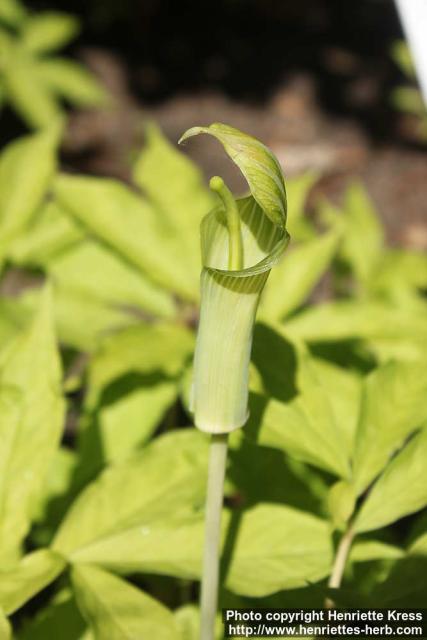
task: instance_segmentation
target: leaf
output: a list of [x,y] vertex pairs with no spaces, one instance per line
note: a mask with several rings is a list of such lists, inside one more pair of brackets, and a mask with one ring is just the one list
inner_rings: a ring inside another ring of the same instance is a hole
[[55,314],[58,331],[58,336],[61,342],[78,350],[92,352],[96,349],[103,336],[121,330],[138,323],[138,317],[101,301],[94,299],[90,296],[81,294],[64,288],[58,288],[55,294]]
[[10,566],[9,568],[0,570],[0,605],[7,615],[18,609],[41,590],[49,584],[61,573],[65,566],[65,561],[57,554],[47,549],[43,549],[32,553],[26,556],[16,565]]
[[[127,329],[103,340],[92,360],[88,371],[89,389],[85,405],[85,417],[80,438],[81,453],[86,458],[86,466],[98,466],[108,461],[117,461],[124,458],[147,439],[157,427],[161,418],[177,396],[179,378],[192,351],[193,338],[190,332],[176,325],[155,325],[141,324],[131,329]],[[126,432],[122,429],[126,423]]]
[[205,488],[205,469],[207,454],[207,443],[204,437],[193,430],[186,430],[172,433],[157,439],[134,457],[103,472],[98,479],[87,487],[72,506],[61,526],[52,548],[72,558],[82,550],[101,541],[108,541],[109,537],[136,527],[142,527],[160,518],[174,514],[191,512],[203,499]]
[[8,57],[3,69],[3,78],[8,101],[28,126],[32,129],[47,128],[54,122],[62,123],[63,113],[54,96],[47,86],[43,84],[38,74],[37,62],[20,50],[16,50]]
[[410,555],[396,561],[385,580],[376,584],[370,594],[370,600],[375,607],[400,608],[424,608],[427,595],[427,561],[425,557],[421,556],[412,556]]
[[94,76],[83,66],[71,60],[59,57],[40,61],[37,66],[38,75],[42,82],[53,92],[66,100],[73,105],[80,107],[99,107],[106,106],[108,100],[106,91]]
[[410,336],[414,339],[427,340],[427,313],[420,313],[416,315],[412,312],[389,303],[380,302],[344,301],[340,300],[310,307],[293,317],[287,320],[286,329],[289,334],[298,338],[311,342],[317,342],[338,341],[356,339],[385,339],[396,340]]
[[74,16],[64,13],[49,11],[34,14],[25,21],[21,34],[21,40],[24,47],[33,53],[47,53],[53,51],[62,47],[69,43],[77,34],[79,30],[78,20]]
[[10,624],[8,620],[1,609],[0,607],[0,637],[4,640],[11,640],[12,638],[12,629]]
[[[73,553],[72,558],[73,565],[92,563],[117,573],[130,574],[137,572],[142,572],[179,577],[185,579],[199,579],[201,575],[202,557],[204,542],[204,524],[202,513],[173,515],[172,509],[169,514],[151,521],[147,520],[121,530],[111,531],[109,535],[86,546]],[[225,512],[222,525],[225,530],[228,520]]]
[[70,249],[85,238],[84,230],[75,223],[57,202],[50,200],[38,209],[30,224],[26,226],[10,247],[8,253],[13,262],[19,265],[35,265],[44,267],[48,265],[52,259],[63,251]]
[[317,358],[313,358],[312,363],[318,379],[326,395],[334,413],[336,424],[339,426],[348,456],[352,456],[354,449],[354,444],[358,423],[362,390],[362,382],[363,378],[356,373],[327,361]]
[[[121,306],[125,308],[135,307],[135,316],[138,309],[165,318],[173,317],[175,313],[175,306],[169,294],[155,285],[137,270],[106,247],[94,241],[86,240],[73,247],[50,260],[47,269],[56,287],[65,293],[70,292],[96,300],[117,309]],[[76,316],[75,321],[80,320]]]
[[22,138],[8,145],[0,157],[0,223],[1,245],[4,246],[21,231],[41,204],[45,196],[56,168],[57,131],[54,126],[50,130]]
[[276,225],[281,228],[285,228],[287,211],[287,206],[285,185],[281,168],[277,160],[270,150],[262,143],[256,139],[232,127],[219,123],[215,123],[207,127],[194,127],[188,130],[181,138],[179,144],[193,136],[203,133],[211,135],[221,142],[226,152],[239,168],[248,182],[252,196],[266,215]]
[[182,259],[189,263],[190,268],[199,271],[200,267],[200,238],[199,227],[202,217],[213,207],[214,201],[213,196],[203,184],[202,176],[199,170],[187,157],[172,146],[155,125],[150,125],[146,130],[146,141],[143,149],[136,161],[133,172],[133,179],[148,197],[150,201],[156,208],[161,216],[166,218],[171,228],[181,238],[182,244],[186,248],[183,252]]
[[[330,566],[332,550],[328,524],[316,517],[286,506],[262,504],[238,514],[223,513],[222,523],[223,535],[223,560],[227,557],[231,560],[226,581],[227,588],[240,594],[257,597],[265,596],[281,589],[299,587],[327,576]],[[187,579],[199,579],[201,574],[204,532],[204,521],[200,515],[184,515],[157,520],[143,525],[139,524],[122,531],[112,532],[110,536],[78,551],[72,557],[73,563],[95,563],[111,570],[126,573],[145,572],[171,575]]]
[[18,636],[18,640],[58,640],[58,629],[61,628],[61,640],[94,640],[93,634],[88,630],[85,622],[77,607],[71,592],[67,589],[62,589],[47,606],[39,612],[31,619],[25,622]]
[[242,436],[238,445],[234,442],[235,436],[229,438],[229,446],[227,479],[231,485],[229,492],[231,499],[237,495],[245,507],[261,502],[280,503],[317,514],[324,513],[323,503],[327,492],[327,486],[320,474],[306,465],[288,456],[281,450],[260,446],[249,441],[245,436],[244,432],[236,432],[237,436]]
[[362,532],[377,529],[385,526],[409,514],[416,512],[427,505],[427,429],[425,428],[415,435],[396,457],[390,463],[372,489],[358,514],[355,524],[356,531]]
[[0,20],[11,26],[16,26],[20,24],[25,18],[27,14],[26,9],[22,3],[18,0],[3,0],[0,4]]
[[356,277],[362,285],[366,284],[376,268],[382,252],[384,240],[384,232],[376,212],[362,184],[355,181],[348,189],[346,193],[344,207],[344,226],[345,230],[342,245],[342,254],[353,270]]
[[226,587],[238,594],[254,597],[262,597],[280,590],[301,587],[324,578],[329,573],[332,559],[332,547],[328,524],[312,515],[281,505],[261,504],[244,513],[240,526],[236,524],[235,541],[235,548],[226,582]]
[[194,273],[182,262],[182,246],[175,233],[171,234],[170,228],[151,206],[139,196],[115,180],[63,175],[56,179],[54,187],[56,195],[62,206],[100,240],[104,242],[125,259],[142,271],[145,275],[164,288],[174,291],[186,299],[193,300],[197,299],[198,285],[198,273]]
[[329,266],[336,251],[340,235],[334,230],[319,237],[305,242],[290,251],[271,273],[261,303],[261,314],[271,320],[278,320],[286,316],[299,307],[311,293],[314,287]]
[[362,399],[361,411],[356,439],[356,446],[354,458],[354,481],[359,495],[365,490],[387,463],[391,455],[400,448],[407,437],[427,420],[427,406],[425,400],[427,393],[427,368],[424,362],[418,363],[390,363],[379,368],[366,378]]
[[158,373],[167,378],[175,378],[183,369],[192,351],[194,339],[190,331],[178,325],[162,323],[156,325],[142,324],[130,328],[104,339],[91,365],[89,375],[89,382],[92,392],[97,393],[108,384],[129,372],[144,374]]
[[140,590],[119,578],[108,573],[98,568],[81,565],[72,569],[72,576],[73,586],[79,607],[92,628],[97,640],[133,640],[137,638],[156,638],[156,640],[178,640],[178,633],[172,613],[162,604]]
[[3,354],[0,372],[0,385],[16,387],[20,396],[19,404],[12,409],[10,396],[6,400],[8,410],[2,415],[4,422],[1,427],[3,470],[0,487],[0,536],[2,557],[10,560],[16,553],[29,528],[34,504],[42,489],[48,466],[58,445],[62,429],[64,413],[64,403],[61,392],[61,372],[52,319],[52,303],[50,291],[47,287],[41,298],[40,307],[32,323]]
[[256,327],[252,359],[260,374],[265,388],[265,395],[253,395],[251,403],[251,417],[246,429],[248,435],[262,445],[283,449],[286,453],[344,478],[348,477],[350,472],[349,459],[345,445],[345,437],[338,426],[333,408],[318,377],[311,358],[306,350],[288,341],[284,332],[279,333],[280,329],[260,324]]
[[[42,493],[34,508],[34,521],[40,528],[36,531],[38,543],[44,535],[44,543],[50,542],[53,531],[57,529],[58,525],[64,514],[64,505],[68,504],[70,499],[67,494],[70,490],[76,469],[78,459],[76,453],[72,450],[61,446],[55,453],[50,464]],[[35,534],[33,530],[33,540]]]
[[[64,288],[60,288],[55,290],[55,300],[54,311],[58,337],[61,343],[81,351],[93,352],[98,346],[102,338],[106,335],[138,323],[137,316],[125,310],[121,310],[95,299]],[[33,314],[40,300],[40,290],[32,287],[18,297],[0,302],[0,345],[2,337],[5,341],[15,335],[19,329],[25,328],[28,324],[28,317]]]
[[349,519],[353,513],[356,502],[356,497],[353,485],[351,483],[343,481],[339,481],[332,486],[329,492],[328,499],[328,510],[331,516],[334,527],[339,528],[343,526]]
[[290,234],[293,239],[299,241],[307,240],[314,237],[316,230],[308,218],[304,216],[304,209],[308,194],[319,177],[315,172],[308,171],[300,175],[286,179],[286,186],[288,205],[288,212],[287,227]]
[[[133,376],[128,376],[123,381],[119,382],[111,388],[111,395],[105,394],[105,402],[93,416],[88,416],[89,424],[85,425],[81,436],[82,454],[89,448],[87,455],[93,456],[93,440],[95,436],[102,449],[102,463],[108,463],[122,461],[148,440],[158,427],[169,407],[171,407],[177,395],[177,385],[173,382],[160,380],[152,384],[147,380]],[[114,394],[118,393],[123,389],[123,395],[114,399]],[[130,388],[126,389],[127,382]]]
[[375,560],[390,559],[398,559],[404,557],[405,553],[403,549],[399,547],[376,540],[366,539],[356,539],[353,544],[350,551],[349,558],[350,561],[355,563],[362,562],[370,562]]
[[369,283],[370,287],[374,294],[386,295],[390,297],[401,291],[409,289],[422,290],[427,287],[427,256],[420,251],[397,249],[389,249],[384,253],[380,264],[374,276]]

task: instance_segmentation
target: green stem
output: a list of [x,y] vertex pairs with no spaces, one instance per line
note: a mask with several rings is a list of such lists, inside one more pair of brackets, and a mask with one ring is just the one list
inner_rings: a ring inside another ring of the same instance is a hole
[[202,584],[201,589],[201,627],[200,640],[213,640],[215,632],[215,619],[217,610],[219,577],[219,561],[221,517],[223,498],[223,491],[227,453],[228,434],[215,434],[211,436],[206,506],[205,541]]
[[238,208],[235,200],[232,194],[223,181],[219,176],[215,176],[210,181],[210,188],[218,194],[223,204],[227,218],[227,223],[229,234],[229,259],[228,268],[231,270],[240,270],[243,266],[243,244],[242,239],[240,218]]
[[[343,535],[338,546],[331,574],[328,583],[328,587],[332,589],[337,589],[340,587],[348,557],[354,537],[354,532],[350,524]],[[335,604],[332,599],[327,598],[325,602],[325,608],[333,608]]]

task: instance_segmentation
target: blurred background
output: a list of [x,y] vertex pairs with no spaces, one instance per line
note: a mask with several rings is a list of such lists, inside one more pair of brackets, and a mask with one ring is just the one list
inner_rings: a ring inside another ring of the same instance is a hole
[[[398,48],[402,33],[393,0],[362,0],[350,4],[341,0],[229,0],[172,2],[165,0],[73,0],[59,2],[32,0],[25,5],[34,11],[57,10],[69,12],[80,18],[80,35],[61,53],[83,62],[101,81],[113,97],[114,109],[72,112],[62,157],[67,170],[128,178],[132,156],[142,143],[144,123],[155,119],[173,143],[190,126],[218,121],[226,122],[259,137],[276,152],[288,177],[313,169],[321,177],[310,198],[314,200],[320,193],[338,201],[349,176],[361,176],[386,226],[390,243],[420,250],[427,248],[427,165],[425,156],[427,133],[425,117],[410,68]],[[187,151],[200,163],[208,176],[224,170],[222,152],[213,141],[194,142]],[[22,122],[7,109],[2,112],[2,143],[22,132]],[[230,162],[230,175],[226,176],[233,188],[244,188]]]

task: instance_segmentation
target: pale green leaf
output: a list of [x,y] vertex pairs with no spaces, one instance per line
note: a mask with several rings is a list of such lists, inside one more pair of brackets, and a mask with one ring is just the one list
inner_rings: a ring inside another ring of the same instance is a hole
[[342,527],[349,519],[353,513],[356,502],[356,496],[354,486],[349,482],[343,481],[339,481],[330,488],[327,501],[328,509],[334,526],[338,528]]
[[344,205],[344,234],[341,248],[342,256],[350,265],[357,280],[364,286],[375,271],[381,256],[384,240],[384,232],[378,216],[362,184],[355,182],[347,189]]
[[64,415],[64,402],[61,392],[61,370],[52,319],[52,303],[50,291],[46,289],[41,297],[40,306],[33,322],[2,354],[0,374],[0,385],[15,386],[21,397],[14,411],[19,409],[20,414],[18,418],[8,411],[2,416],[2,455],[3,461],[0,491],[0,507],[1,513],[0,528],[1,552],[3,558],[13,558],[28,530],[35,500],[40,495],[49,465],[60,439]]
[[339,300],[311,307],[286,321],[286,331],[294,336],[310,342],[331,342],[356,339],[383,339],[396,340],[406,337],[410,337],[427,340],[427,312],[415,314],[411,311],[385,302],[365,302],[343,301]]
[[54,454],[49,467],[42,492],[39,499],[33,509],[33,517],[35,522],[42,522],[49,517],[53,517],[49,513],[49,508],[52,502],[57,503],[68,491],[72,483],[73,476],[77,466],[78,459],[76,453],[72,450],[61,446]]
[[190,129],[181,137],[180,143],[193,136],[203,133],[211,135],[221,142],[226,152],[239,168],[247,180],[252,196],[265,214],[277,227],[284,228],[286,224],[287,206],[285,185],[281,168],[276,158],[266,146],[258,140],[230,126],[219,123],[215,123],[207,127],[194,127]]
[[[129,374],[125,379],[114,384],[107,393],[103,394],[103,404],[94,414],[90,414],[80,436],[82,451],[90,448],[88,454],[93,456],[91,443],[95,437],[98,447],[102,448],[102,462],[115,462],[123,460],[148,440],[154,432],[177,396],[177,383],[162,379],[152,381]],[[130,388],[126,389],[127,383]]]
[[[286,506],[262,504],[236,515],[237,526],[227,511],[222,514],[223,545],[232,531],[227,534],[228,527],[235,528],[237,533],[226,582],[227,588],[243,595],[259,597],[286,588],[295,588],[321,579],[327,575],[330,568],[332,548],[328,523],[308,514]],[[107,538],[77,551],[73,556],[73,562],[84,563],[93,562],[112,570],[125,573],[144,572],[172,575],[188,579],[200,579],[201,573],[204,533],[204,522],[201,513],[197,516],[182,516],[131,527],[126,531],[113,533]]]
[[335,417],[336,423],[339,427],[349,456],[351,456],[354,450],[354,444],[358,423],[362,390],[362,377],[352,371],[343,368],[325,360],[313,358],[312,363],[318,379],[322,386],[332,408]]
[[11,26],[16,26],[23,22],[27,14],[25,6],[18,0],[3,0],[0,4],[0,20]]
[[55,317],[57,325],[59,339],[65,344],[79,350],[91,352],[95,350],[104,336],[137,324],[138,320],[137,316],[86,295],[62,287],[55,291]]
[[21,231],[41,204],[45,196],[56,168],[57,129],[53,126],[50,130],[22,138],[8,145],[0,157],[0,222],[1,246],[8,242]]
[[310,356],[305,350],[288,341],[285,335],[266,325],[258,325],[256,330],[253,351],[253,361],[260,374],[264,385],[265,395],[253,395],[251,405],[251,416],[247,432],[260,444],[278,448],[295,457],[345,478],[350,475],[349,457],[345,444],[347,439],[337,421],[335,411],[330,402]]
[[24,23],[21,35],[21,40],[24,47],[29,51],[36,53],[46,53],[62,47],[69,43],[77,34],[79,30],[79,26],[78,21],[75,17],[65,13],[53,12],[43,12],[35,14],[28,18]]
[[191,271],[182,260],[182,246],[176,233],[172,233],[167,221],[159,215],[153,207],[128,188],[118,182],[108,179],[63,175],[55,180],[55,193],[60,203],[94,235],[118,252],[121,256],[140,269],[151,279],[162,287],[174,291],[183,297],[192,300],[197,299],[199,273]]
[[285,589],[298,588],[322,579],[327,576],[330,570],[332,558],[332,543],[328,523],[306,513],[285,506],[261,504],[244,513],[241,522],[237,527],[235,547],[226,581],[227,588],[239,594],[254,597],[261,597]]
[[375,274],[372,278],[369,284],[370,289],[375,293],[389,296],[404,289],[423,289],[427,288],[427,255],[421,251],[397,249],[388,249],[383,255],[381,262]]
[[89,389],[85,405],[85,414],[80,438],[81,452],[98,465],[106,461],[116,461],[122,459],[149,438],[178,394],[178,380],[192,351],[193,337],[186,329],[175,325],[154,325],[140,324],[104,339],[91,361],[88,372]]
[[61,629],[61,640],[94,640],[94,636],[88,629],[86,623],[77,607],[75,600],[68,589],[64,589],[59,592],[47,606],[39,612],[32,619],[25,621],[17,636],[18,640],[58,640],[58,629]]
[[103,472],[98,479],[86,488],[73,505],[62,524],[54,543],[54,548],[62,553],[72,557],[83,549],[134,527],[142,527],[157,519],[177,513],[191,511],[203,501],[205,486],[205,473],[207,454],[207,443],[205,438],[194,430],[185,430],[172,433],[157,439],[139,453],[125,462]]
[[100,569],[89,565],[85,566],[81,565],[72,569],[72,582],[78,605],[84,616],[92,628],[97,640],[135,640],[139,638],[156,638],[156,640],[178,640],[179,636],[172,613],[162,604],[140,590],[121,579]]
[[10,624],[8,620],[4,614],[1,608],[0,609],[0,638],[3,640],[12,640],[12,629]]
[[63,570],[65,566],[65,561],[57,554],[49,550],[45,549],[31,553],[20,560],[18,564],[9,566],[8,568],[0,570],[0,605],[7,614],[10,614],[19,608],[46,586],[52,582]]
[[[115,572],[127,574],[142,572],[175,576],[186,579],[199,579],[201,575],[202,557],[204,542],[204,522],[201,511],[197,514],[174,516],[170,513],[161,520],[147,521],[141,519],[137,526],[129,526],[125,529],[112,531],[106,536],[74,552],[72,556],[72,563],[93,563]],[[222,524],[225,531],[229,518],[225,511]]]
[[368,539],[356,539],[351,548],[349,556],[349,561],[354,563],[363,562],[371,562],[377,560],[394,560],[404,557],[405,551],[401,548],[378,540]]
[[[57,331],[60,342],[81,351],[92,352],[97,348],[101,340],[105,335],[119,331],[138,323],[138,318],[136,314],[120,309],[96,299],[62,287],[55,290],[55,299],[54,312]],[[28,319],[33,313],[39,302],[40,294],[40,289],[30,289],[19,297],[2,300],[0,304],[0,348],[2,342],[14,336],[20,328],[25,328],[28,324]]]
[[427,429],[425,428],[418,433],[390,463],[372,489],[362,507],[355,521],[355,529],[360,532],[369,531],[383,527],[405,516],[424,508],[427,504]]
[[11,105],[30,128],[35,129],[49,127],[53,121],[62,122],[63,113],[52,92],[41,80],[38,74],[38,69],[36,61],[18,51],[14,51],[8,58],[3,70],[3,78],[8,101]]
[[156,126],[150,125],[146,130],[146,140],[145,145],[137,159],[134,167],[133,176],[135,182],[149,198],[151,203],[158,209],[160,215],[166,218],[171,228],[182,239],[183,251],[182,259],[188,262],[193,270],[200,271],[200,239],[199,226],[202,218],[212,207],[215,201],[213,195],[204,187],[200,171],[186,156],[171,145]]
[[9,249],[9,256],[17,265],[32,265],[43,266],[48,265],[52,259],[63,251],[71,248],[85,238],[85,232],[63,209],[57,202],[51,200],[40,207],[30,223],[14,241]]
[[[102,244],[88,239],[65,251],[50,260],[47,269],[57,290],[66,292],[73,292],[79,296],[90,298],[113,308],[135,309],[135,314],[137,310],[143,311],[162,317],[173,317],[175,310],[175,306],[169,294],[155,285],[136,269]],[[75,318],[76,323],[80,318]]]
[[96,393],[114,380],[130,372],[145,374],[157,373],[167,378],[175,378],[183,369],[192,351],[194,339],[190,331],[181,326],[163,323],[155,325],[142,323],[104,339],[90,367],[89,374],[89,382],[91,389],[91,393]]
[[28,314],[16,298],[11,298],[3,297],[0,301],[0,359],[1,357],[1,352],[7,345],[28,323]]
[[427,420],[427,367],[424,362],[414,363],[409,364],[403,363],[391,363],[381,366],[366,378],[362,397],[354,460],[354,481],[359,494],[365,490],[387,463],[391,455],[401,447],[407,437]]
[[53,92],[66,100],[73,105],[81,107],[99,107],[107,104],[107,94],[103,87],[91,73],[81,65],[71,60],[63,58],[51,58],[53,59],[42,60],[38,63],[37,68],[38,75],[42,82]]
[[289,314],[304,303],[321,277],[329,266],[338,246],[339,234],[334,230],[319,237],[304,242],[289,252],[271,273],[262,299],[260,313],[271,320],[278,320]]
[[315,228],[306,216],[304,216],[304,209],[309,192],[318,179],[318,175],[310,171],[303,174],[290,178],[286,178],[286,186],[288,205],[287,227],[292,239],[300,241],[313,238],[316,232]]

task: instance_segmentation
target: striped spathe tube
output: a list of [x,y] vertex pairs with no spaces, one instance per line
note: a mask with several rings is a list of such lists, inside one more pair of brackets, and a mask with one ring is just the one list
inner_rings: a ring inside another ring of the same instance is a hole
[[228,126],[213,123],[210,127],[196,127],[188,131],[180,140],[202,133],[210,134],[219,140],[227,153],[238,166],[248,182],[250,195],[235,201],[240,220],[240,229],[242,245],[241,269],[230,269],[230,240],[226,207],[222,202],[203,219],[201,226],[201,244],[202,258],[200,318],[196,346],[191,404],[196,426],[203,431],[214,434],[228,433],[244,425],[248,417],[248,390],[249,368],[254,323],[259,299],[271,269],[280,259],[289,241],[289,236],[286,230],[286,192],[282,173],[277,160],[268,148],[256,139]]

